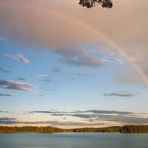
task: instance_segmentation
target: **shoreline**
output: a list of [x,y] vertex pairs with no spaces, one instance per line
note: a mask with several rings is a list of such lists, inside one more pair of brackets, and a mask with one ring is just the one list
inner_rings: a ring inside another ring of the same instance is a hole
[[62,133],[66,132],[66,133],[70,132],[75,133],[92,133],[90,132],[97,133],[119,133],[124,134],[128,133],[135,134],[133,133],[140,134],[147,134],[148,132],[148,125],[126,125],[124,126],[115,126],[99,128],[92,128],[88,127],[78,128],[65,129],[56,127],[48,126],[16,126],[10,127],[12,126],[0,126],[0,133]]

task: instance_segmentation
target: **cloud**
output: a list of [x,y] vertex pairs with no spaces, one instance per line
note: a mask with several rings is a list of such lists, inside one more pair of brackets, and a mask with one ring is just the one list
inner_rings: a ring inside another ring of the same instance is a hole
[[14,96],[12,94],[8,94],[0,93],[0,97],[9,97]]
[[[62,0],[64,1],[60,2],[57,0],[43,0],[45,1],[39,0],[36,3],[32,0],[26,2],[25,0],[20,1],[18,0],[1,0],[0,11],[0,32],[6,36],[10,38],[19,40],[22,42],[41,47],[41,49],[45,48],[51,52],[66,55],[62,49],[68,48],[71,49],[75,45],[81,45],[87,43],[91,43],[97,40],[100,40],[106,44],[110,44],[109,47],[113,50],[118,51],[121,55],[129,60],[129,62],[145,80],[148,79],[148,64],[147,66],[148,52],[147,48],[148,46],[148,39],[147,22],[148,7],[148,1],[144,0],[141,2],[138,0],[123,0],[125,1],[116,0],[114,3],[114,8],[110,10],[106,10],[102,9],[94,8],[88,11],[88,10],[83,8],[78,5],[77,1]],[[64,63],[71,63],[74,65],[81,65],[81,63],[88,63],[82,58],[78,58],[79,61],[69,58],[71,59],[64,59]],[[104,51],[105,47],[99,44],[97,51]],[[116,59],[116,61],[120,62],[120,59]],[[131,83],[131,81],[126,81],[127,83]],[[133,74],[131,78],[135,76]],[[140,71],[139,69],[135,67],[139,67]]]
[[132,116],[104,116],[99,118],[103,118],[101,119],[106,120],[110,122],[111,121],[115,122],[119,122],[125,125],[126,124],[138,124],[136,125],[141,124],[148,124],[148,118],[147,117],[143,117],[134,115]]
[[93,74],[89,74],[81,72],[71,72],[69,73],[73,76],[84,77],[91,76],[95,76]]
[[33,89],[33,85],[30,83],[22,82],[11,80],[0,80],[0,88],[10,89],[24,91],[32,91]]
[[58,68],[53,68],[55,69],[51,70],[51,72],[58,73],[62,73],[62,70]]
[[39,77],[46,78],[50,75],[48,74],[38,74]]
[[123,57],[120,56],[119,53],[112,53],[110,54],[106,55],[108,54],[102,55],[104,56],[100,59],[104,62],[109,63],[114,63],[123,64],[124,63],[123,59],[124,61]]
[[29,121],[31,122],[25,121],[20,121],[15,118],[11,118],[5,117],[4,118],[0,118],[0,124],[21,124],[25,125],[23,124],[28,125],[26,124],[32,125],[36,125],[40,124],[38,125],[42,124],[46,125],[59,126],[74,126],[72,127],[81,126],[93,126],[98,125],[96,126],[101,125],[102,125],[102,123],[98,123],[84,122],[78,122],[80,121],[76,122],[71,121],[73,122],[71,122],[67,121],[69,122],[64,122],[58,121],[54,120],[56,121],[49,121],[51,120],[47,121],[49,120],[45,121],[31,121],[33,122]]
[[[77,117],[84,118],[88,120],[90,119],[94,121],[94,122],[99,121],[103,121],[112,122],[124,124],[147,124],[148,122],[148,115],[147,113],[145,117],[144,115],[143,117],[144,113],[140,115],[132,112],[127,112],[113,111],[109,111],[101,110],[103,111],[97,110],[91,110],[86,112],[88,112],[88,114],[80,113],[82,114],[76,114]],[[91,113],[93,114],[90,114]]]
[[[115,111],[101,110],[88,110],[83,112],[87,112],[99,114],[112,114],[125,115],[134,114],[132,112],[122,111]],[[81,110],[81,112],[82,112],[82,111]]]
[[114,114],[121,115],[125,115],[134,114],[131,112],[119,111],[115,111],[101,110],[87,110],[83,111],[74,111],[70,112],[62,111],[35,111],[27,112],[32,114],[35,113],[39,113],[43,114],[41,113],[46,114],[59,115],[63,116],[67,115],[72,116],[70,115],[74,116],[72,115],[76,116],[80,114],[83,115],[81,114],[86,114],[84,115],[88,114],[92,115],[93,114]]
[[23,81],[27,80],[26,79],[22,77],[18,77],[17,79]]
[[42,79],[39,81],[46,82],[50,82],[52,81],[48,78],[49,76],[49,74],[39,74],[38,76]]
[[13,72],[9,69],[5,67],[1,67],[0,65],[0,72],[9,73]]
[[21,54],[14,54],[16,55],[8,54],[4,55],[14,60],[18,61],[22,63],[29,64],[30,62],[28,58]]
[[85,57],[84,55],[83,57],[77,56],[79,57],[72,57],[61,59],[59,61],[70,65],[81,66],[94,67],[98,67],[102,66],[102,62],[100,60],[96,59],[95,59],[90,56]]
[[0,111],[0,113],[12,113],[14,112],[6,111]]
[[65,113],[69,113],[67,112],[55,111],[31,111],[27,113],[31,114],[38,113],[39,113],[43,114],[41,113],[46,114],[52,114],[63,113],[61,114]]
[[49,79],[43,79],[40,81],[45,82],[51,82],[51,80]]
[[[48,124],[56,126],[96,126],[105,125],[109,126],[116,125],[135,124],[148,124],[148,114],[144,113],[139,114],[131,112],[117,111],[99,110],[87,110],[85,111],[74,111],[70,112],[62,111],[35,111],[25,112],[26,116],[28,114],[30,114],[32,118],[34,114],[49,114],[49,121],[46,117],[46,121],[41,120],[35,121],[29,121],[24,118],[23,120],[19,121],[19,117],[17,120],[13,118],[8,119],[6,118],[0,120],[0,124]],[[62,121],[61,119],[60,117],[62,117]],[[34,116],[37,117],[37,115]],[[72,120],[75,119],[77,120]]]
[[120,97],[132,97],[136,95],[128,92],[122,91],[124,92],[118,92],[108,93],[104,93],[104,96],[111,97],[111,96]]
[[16,118],[12,118],[4,117],[2,118],[0,118],[0,124],[12,124],[16,123]]
[[[52,10],[51,8],[47,9],[38,9],[39,5],[35,6],[32,2],[28,2],[30,3],[30,5],[22,3],[13,0],[13,4],[10,2],[6,3],[4,2],[1,11],[0,19],[1,21],[1,17],[6,18],[2,15],[6,15],[7,19],[3,20],[3,22],[0,21],[0,31],[1,31],[21,41],[24,41],[32,45],[37,46],[42,48],[40,49],[46,48],[48,51],[58,55],[62,57],[62,58],[63,59],[58,61],[68,64],[71,64],[77,66],[85,66],[96,67],[101,65],[101,61],[99,59],[95,59],[92,55],[87,55],[87,51],[84,49],[79,49],[78,45],[83,46],[83,44],[87,43],[87,44],[91,42],[92,43],[96,42],[97,38],[98,38],[96,34],[93,33],[95,32],[88,32],[88,27],[84,27],[79,21],[77,22],[63,14]],[[26,57],[22,57],[22,55],[7,55],[11,58],[17,60],[23,59]],[[11,14],[14,14],[15,18],[11,21],[11,26],[8,25],[8,23],[11,19]],[[9,7],[9,11],[8,14],[4,12],[6,9],[2,10],[5,7]],[[55,27],[57,23],[58,27]],[[29,14],[34,14],[32,15]],[[63,24],[61,25],[58,24]]]
[[60,111],[32,111],[27,113],[32,114],[48,114],[54,117],[67,117],[65,118],[73,117],[77,117],[81,119],[77,121],[85,120],[89,122],[91,122],[91,124],[95,124],[101,122],[101,123],[105,121],[106,122],[110,123],[111,122],[119,124],[148,124],[148,114],[137,114],[132,112],[118,111],[99,110],[87,110],[85,111],[74,111],[70,112]]
[[[48,5],[44,4],[48,1],[43,2],[39,0],[34,6],[34,2],[31,0],[32,1],[26,3],[24,0],[21,2],[18,0],[11,0],[13,1],[6,0],[5,2],[1,0],[0,19],[5,18],[2,23],[0,20],[0,31],[10,35],[10,37],[13,37],[19,40],[24,40],[29,43],[38,45],[43,47],[43,46],[48,48],[51,47],[55,49],[56,51],[60,52],[60,51],[56,49],[63,49],[72,45],[75,45],[75,43],[80,44],[85,42],[86,44],[89,40],[93,41],[98,37],[92,33],[87,33],[88,28],[83,26],[80,22],[76,22],[71,18],[57,11],[54,11],[55,4],[52,2]],[[50,8],[44,9],[46,8],[42,6],[45,5],[49,7]],[[11,17],[12,13],[14,16],[13,20]],[[7,24],[11,21],[11,25]],[[4,8],[8,8],[9,7],[8,11]],[[52,4],[53,4],[53,8],[52,9]],[[6,18],[3,16],[7,16]],[[59,27],[54,27],[57,26]],[[51,50],[53,49],[48,49]]]
[[78,66],[82,66],[95,67],[100,67],[102,64],[101,60],[99,58],[95,58],[93,55],[83,48],[73,48],[69,49],[61,49],[55,52],[58,54],[62,56],[59,60],[59,61],[64,63],[66,64]]
[[[60,73],[64,74],[68,74],[72,76],[83,77],[92,76],[96,75],[94,73],[90,73],[78,72],[68,72],[62,71],[62,70],[58,68],[55,68],[49,72],[58,73],[62,74]],[[47,77],[49,76],[48,74]],[[45,76],[46,76],[46,75],[45,74]]]

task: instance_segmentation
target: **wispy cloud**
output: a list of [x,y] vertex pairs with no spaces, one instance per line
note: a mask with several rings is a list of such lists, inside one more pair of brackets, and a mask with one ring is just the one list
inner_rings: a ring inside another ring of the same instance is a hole
[[65,116],[63,115],[71,115],[75,114],[73,115],[80,114],[91,114],[89,115],[96,114],[115,114],[122,115],[120,114],[125,115],[134,114],[132,112],[120,111],[115,111],[101,110],[91,110],[79,111],[81,110],[77,111],[68,112],[66,111],[54,111],[50,110],[48,111],[33,111],[27,112],[31,114],[38,113],[39,113],[43,114],[41,113],[46,114],[59,115],[63,116],[61,115]]
[[99,58],[95,58],[92,54],[91,56],[91,53],[88,53],[87,50],[86,50],[82,48],[78,49],[79,48],[75,48],[71,49],[65,49],[62,51],[61,49],[60,52],[58,50],[57,54],[60,54],[62,56],[59,60],[59,61],[64,63],[67,64],[77,66],[81,66],[94,67],[98,67],[102,66],[102,62]]
[[0,88],[11,89],[15,90],[28,91],[32,91],[33,89],[33,85],[31,83],[23,82],[16,81],[12,80],[0,80]]
[[11,54],[6,54],[4,55],[12,59],[22,63],[29,64],[30,63],[29,59],[25,56],[21,54],[13,54],[15,55]]
[[13,118],[3,117],[1,118],[0,119],[0,124],[12,124],[16,123],[16,118]]
[[58,73],[62,73],[62,70],[58,68],[55,68],[49,72]]
[[0,110],[0,113],[14,113],[9,111],[4,111]]
[[106,63],[114,63],[123,64],[124,62],[123,56],[122,58],[118,53],[110,53],[112,54],[107,54],[103,55],[103,58],[102,56],[101,61],[105,62]]
[[23,81],[27,80],[26,79],[22,77],[18,77],[17,79]]
[[[33,117],[34,114],[49,114],[49,119],[37,121],[29,121],[24,119],[24,120],[19,121],[19,117],[17,120],[13,118],[7,119],[9,118],[1,118],[0,123],[1,124],[48,124],[58,126],[99,126],[104,124],[105,125],[106,123],[111,126],[111,125],[115,125],[134,124],[148,124],[148,114],[143,113],[139,114],[131,112],[119,111],[98,110],[94,110],[78,111],[66,112],[68,111],[54,111],[50,110],[52,111],[36,111],[24,112],[25,115],[29,114]],[[37,115],[34,116],[37,117]]]
[[39,74],[38,76],[41,78],[40,81],[45,82],[50,82],[52,81],[48,78],[49,76],[49,74],[47,73],[43,74]]
[[69,72],[69,74],[73,75],[71,76],[82,77],[94,77],[96,75],[94,73],[90,73],[80,72]]
[[43,124],[41,125],[45,124],[44,125],[61,126],[71,126],[69,127],[74,126],[72,127],[81,126],[96,126],[103,125],[103,123],[96,123],[86,122],[74,121],[76,122],[72,121],[71,122],[69,121],[67,122],[66,120],[66,122],[54,120],[50,121],[52,120],[42,121],[43,120],[39,121],[20,121],[16,118],[12,118],[4,117],[5,118],[0,118],[0,124],[7,124],[5,125],[10,124],[21,124],[25,125],[23,124],[28,125],[28,124],[31,125],[38,125]]
[[73,58],[68,58],[60,59],[61,62],[71,65],[80,66],[95,67],[100,67],[102,64],[103,63],[99,60],[94,59],[91,57],[75,57]]
[[0,72],[11,73],[12,72],[9,68],[0,66]]
[[124,91],[122,92],[116,92],[108,93],[104,93],[104,96],[111,97],[111,96],[120,97],[132,97],[136,95],[137,94],[135,94],[128,92]]
[[46,73],[41,73],[43,74],[38,74],[38,77],[45,78],[46,78],[50,75]]
[[[80,111],[81,112],[85,113],[84,112],[92,113],[101,114],[115,114],[122,115],[120,114],[125,115],[134,114],[132,112],[122,111],[117,111],[103,110],[89,110],[85,111]],[[79,111],[78,111],[78,112],[79,112]]]
[[[59,68],[55,68],[52,70],[50,70],[50,72],[57,73],[62,74],[60,73],[64,74],[68,74],[73,76],[77,76],[80,77],[78,76],[83,77],[90,76],[94,76],[94,73],[90,73],[80,72],[72,72],[66,71],[68,72],[64,71],[63,71]],[[45,75],[46,76],[48,77],[50,75],[46,74]],[[44,75],[43,75],[43,76],[44,76]]]
[[15,95],[11,94],[6,93],[8,94],[2,93],[0,93],[0,97],[11,97]]
[[47,77],[49,77],[49,73],[54,73],[56,74],[57,72],[57,74],[62,73],[63,73],[61,69],[59,68],[52,68],[54,69],[48,71],[50,72],[48,73],[44,73],[38,74],[38,77],[42,78],[41,79],[41,81],[50,82],[51,80]]
[[43,82],[51,82],[51,80],[47,78],[40,80]]
[[101,121],[101,122],[105,121],[106,122],[112,122],[124,124],[147,124],[148,122],[148,114],[138,114],[131,112],[121,111],[117,111],[99,110],[88,110],[84,111],[74,111],[70,112],[58,111],[34,111],[30,112],[31,114],[34,113],[45,114],[49,114],[53,116],[61,116],[66,117],[64,116],[71,117],[77,117],[81,119],[84,119],[91,122],[97,123]]

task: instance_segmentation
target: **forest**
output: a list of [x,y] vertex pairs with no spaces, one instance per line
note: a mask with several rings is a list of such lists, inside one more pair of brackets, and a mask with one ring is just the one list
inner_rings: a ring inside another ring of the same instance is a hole
[[0,126],[0,133],[9,133],[26,132],[43,133],[49,133],[66,132],[112,132],[129,133],[148,133],[148,125],[127,125],[123,126],[114,126],[110,127],[96,128],[91,128],[87,127],[83,128],[77,128],[65,129],[56,127],[48,126],[41,127],[37,126]]

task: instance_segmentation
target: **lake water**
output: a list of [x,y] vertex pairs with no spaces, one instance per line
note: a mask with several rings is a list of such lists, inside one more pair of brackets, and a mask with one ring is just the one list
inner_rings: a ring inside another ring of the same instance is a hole
[[1,133],[0,136],[0,148],[148,148],[148,134],[130,134],[110,133],[62,133],[46,134],[26,133]]

